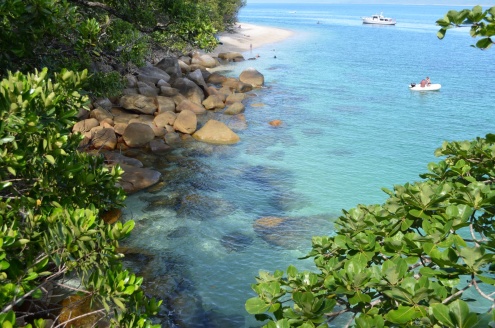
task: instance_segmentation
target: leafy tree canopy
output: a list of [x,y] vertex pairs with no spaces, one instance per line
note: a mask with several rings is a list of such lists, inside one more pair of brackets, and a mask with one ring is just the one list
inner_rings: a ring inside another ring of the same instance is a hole
[[0,41],[0,73],[5,75],[7,71],[29,71],[46,67],[55,72],[63,68],[79,71],[85,69],[104,73],[91,76],[96,79],[115,71],[122,73],[134,65],[142,66],[146,59],[150,59],[154,50],[178,52],[199,48],[209,50],[213,49],[217,44],[215,33],[226,29],[236,22],[238,10],[244,5],[245,0],[104,0],[98,1],[76,0],[0,0],[0,30],[2,34]]
[[[78,92],[87,76],[87,70],[78,74],[64,70],[49,79],[47,69],[31,74],[11,73],[0,82],[0,327],[27,326],[44,327],[44,319],[56,320],[61,312],[57,299],[73,294],[93,305],[87,310],[114,327],[152,327],[149,316],[157,313],[160,302],[146,298],[140,286],[142,279],[123,269],[120,260],[122,256],[117,250],[119,240],[130,233],[134,225],[132,221],[108,225],[100,218],[100,214],[109,209],[121,207],[125,198],[123,190],[115,186],[122,172],[118,167],[110,169],[104,165],[103,158],[75,151],[83,136],[69,133],[80,107],[86,105],[87,97]],[[80,286],[67,287],[64,282],[69,278],[80,282]]]
[[470,26],[470,35],[473,37],[481,37],[473,47],[476,47],[480,49],[487,49],[493,45],[494,41],[492,38],[495,34],[495,7],[492,7],[484,11],[481,6],[475,6],[472,10],[466,9],[460,10],[462,11],[451,10],[441,19],[437,20],[436,24],[442,27],[438,32],[437,35],[439,39],[443,39],[445,36],[448,29],[465,25]]
[[[471,141],[445,142],[434,154],[445,159],[428,165],[428,172],[420,175],[423,181],[394,186],[393,190],[383,189],[390,196],[383,205],[360,205],[344,212],[335,222],[335,230],[333,236],[316,236],[312,238],[312,249],[306,257],[314,260],[317,272],[301,271],[291,264],[286,271],[278,270],[272,273],[260,271],[252,288],[257,295],[247,300],[245,308],[268,328],[311,327],[328,327],[337,317],[341,326],[365,328],[380,327],[493,327],[495,323],[495,221],[495,135],[490,134],[483,138],[479,137]],[[443,38],[447,29],[468,21],[472,24],[471,36],[483,38],[475,45],[485,50],[492,44],[494,7],[484,11],[477,5],[473,10],[449,11],[445,17],[436,22],[442,27],[438,36]]]

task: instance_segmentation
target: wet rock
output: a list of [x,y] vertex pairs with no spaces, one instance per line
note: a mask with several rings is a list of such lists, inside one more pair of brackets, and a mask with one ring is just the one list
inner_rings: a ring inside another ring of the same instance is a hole
[[245,110],[245,106],[240,102],[233,102],[224,112],[224,114],[229,115],[236,115],[244,112]]
[[159,181],[161,177],[161,173],[157,171],[149,169],[143,168],[138,168],[124,164],[120,164],[124,172],[121,179],[119,183],[126,192],[130,194],[149,187],[153,185]]
[[142,147],[148,145],[149,142],[155,138],[155,134],[153,130],[149,125],[141,123],[130,123],[125,130],[123,136],[125,143],[130,147]]
[[209,120],[203,127],[193,134],[193,136],[196,140],[209,143],[216,144],[233,144],[239,142],[240,140],[239,136],[234,132],[225,124],[219,121],[215,120]]
[[249,84],[254,87],[260,87],[264,85],[264,76],[260,72],[253,68],[250,68],[246,69],[240,74],[239,79],[241,82]]

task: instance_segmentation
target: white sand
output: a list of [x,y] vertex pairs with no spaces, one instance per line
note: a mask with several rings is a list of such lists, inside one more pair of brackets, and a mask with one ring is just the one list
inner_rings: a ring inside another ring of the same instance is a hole
[[218,34],[219,41],[223,43],[216,48],[211,54],[216,54],[226,52],[242,52],[249,51],[264,45],[279,42],[288,38],[293,35],[293,31],[276,28],[243,23],[237,23],[233,33],[225,32]]

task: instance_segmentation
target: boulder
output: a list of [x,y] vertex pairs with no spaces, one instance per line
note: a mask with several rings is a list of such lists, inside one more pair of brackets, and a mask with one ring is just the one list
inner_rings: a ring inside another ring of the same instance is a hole
[[156,98],[157,106],[157,113],[172,112],[174,112],[176,107],[175,101],[172,98],[168,97],[161,96],[157,96]]
[[135,113],[132,113],[125,110],[122,110],[118,108],[113,108],[111,113],[113,114],[114,118],[114,122],[115,124],[120,123],[127,123],[132,119],[139,117],[139,114]]
[[204,126],[193,134],[193,138],[199,141],[215,144],[234,144],[240,141],[239,136],[231,130],[228,126],[221,122],[216,120],[208,120]]
[[93,118],[97,119],[100,123],[103,122],[107,122],[111,124],[113,123],[113,119],[114,117],[112,113],[111,112],[100,107],[98,107],[91,111],[90,112],[90,117]]
[[214,72],[210,74],[206,81],[208,83],[217,84],[221,84],[227,80],[227,77],[226,77],[222,75],[217,72]]
[[229,61],[243,61],[244,59],[243,55],[241,53],[237,52],[228,52],[224,53],[220,53],[218,54],[218,58]]
[[199,86],[202,87],[203,90],[207,88],[206,83],[202,73],[201,70],[197,69],[197,70],[191,72],[187,75],[187,79],[188,78]]
[[190,56],[181,56],[177,59],[179,60],[179,65],[181,60],[183,62],[188,65],[192,64],[191,63],[191,59],[192,60]]
[[99,98],[93,102],[93,105],[96,107],[100,107],[104,109],[105,110],[109,111],[112,109],[113,105],[111,101],[107,98]]
[[190,66],[188,64],[181,60],[179,60],[179,66],[182,74],[188,74],[191,70]]
[[177,115],[175,113],[171,112],[165,112],[160,114],[155,117],[153,123],[158,127],[165,127],[168,125],[173,125],[177,117]]
[[163,152],[169,150],[171,147],[165,143],[166,142],[162,139],[154,139],[156,140],[152,140],[149,145],[150,146],[150,150],[154,153]]
[[232,104],[236,102],[242,102],[246,97],[247,96],[243,93],[233,93],[229,95],[228,95],[225,102],[228,105]]
[[125,95],[120,99],[120,103],[123,108],[136,112],[144,114],[154,114],[157,109],[157,105],[155,101],[155,97],[150,97],[142,95]]
[[221,96],[217,95],[211,95],[205,99],[202,103],[202,104],[206,109],[211,110],[217,109],[221,109],[225,107],[225,104]]
[[240,73],[239,80],[244,83],[249,84],[254,87],[260,87],[264,85],[264,76],[260,72],[253,68],[247,68],[249,69],[245,69],[241,74]]
[[202,106],[204,105],[197,104],[187,99],[186,99],[179,103],[179,104],[176,109],[177,112],[181,112],[185,110],[189,110],[195,113],[196,114],[204,114],[206,111],[205,107]]
[[155,134],[152,128],[148,124],[140,123],[130,123],[126,128],[124,132],[123,137],[125,144],[130,147],[142,147],[146,146],[149,142],[155,138]]
[[136,167],[143,167],[143,163],[137,159],[125,156],[120,153],[116,152],[104,152],[104,156],[107,163],[111,165],[120,164],[124,164]]
[[117,138],[115,132],[113,128],[103,128],[96,131],[95,132],[92,136],[92,144],[93,148],[98,149],[102,149],[111,150],[115,149],[115,148],[117,144]]
[[137,80],[139,81],[153,83],[151,84],[156,84],[159,80],[163,80],[167,82],[170,80],[170,76],[166,71],[161,69],[158,65],[154,67],[152,66],[148,66],[140,68],[136,71]]
[[160,91],[156,86],[151,86],[148,84],[144,82],[138,82],[138,87],[137,87],[139,94],[146,96],[153,97],[158,95]]
[[202,89],[195,83],[189,79],[185,78],[178,78],[172,83],[172,87],[178,89],[180,94],[184,95],[188,99],[197,104],[201,104],[205,97]]
[[131,194],[141,190],[149,187],[155,184],[159,181],[161,177],[161,173],[157,171],[145,168],[140,168],[132,166],[125,164],[120,165],[124,172],[119,183],[126,193]]
[[98,126],[99,126],[99,121],[95,118],[90,118],[78,122],[73,126],[72,131],[73,132],[80,132],[84,134],[85,133]]
[[233,102],[224,112],[224,114],[229,115],[236,115],[241,113],[245,111],[245,106],[240,102]]
[[179,90],[176,89],[168,86],[161,86],[160,89],[160,95],[163,96],[167,97],[171,97],[175,96],[179,94]]
[[168,74],[172,76],[177,77],[181,76],[181,70],[178,59],[174,56],[167,56],[160,60],[155,66],[155,67],[164,71]]
[[213,58],[212,56],[205,54],[201,55],[194,55],[192,59],[191,60],[191,64],[194,64],[202,66],[206,68],[213,68],[219,65],[218,61]]
[[194,133],[195,130],[196,132],[197,124],[197,119],[196,115],[193,111],[189,110],[183,110],[178,114],[173,126],[175,130],[186,134],[190,134]]

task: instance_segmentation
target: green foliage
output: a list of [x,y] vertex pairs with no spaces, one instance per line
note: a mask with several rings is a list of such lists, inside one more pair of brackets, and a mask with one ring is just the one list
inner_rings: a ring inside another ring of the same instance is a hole
[[183,0],[151,0],[129,1],[103,0],[98,2],[82,0],[0,0],[0,29],[2,33],[0,40],[0,74],[4,74],[8,71],[29,71],[47,66],[52,72],[65,68],[73,70],[91,69],[102,66],[123,73],[134,66],[141,66],[150,59],[153,49],[164,49],[170,51],[184,51],[192,48],[213,49],[217,44],[214,34],[229,27],[235,22],[239,8],[246,3],[242,0],[203,0],[199,1]]
[[[120,261],[122,255],[117,252],[118,242],[132,231],[134,225],[132,221],[107,225],[98,216],[100,211],[121,207],[125,198],[123,190],[115,186],[122,172],[118,167],[107,169],[102,158],[75,151],[82,136],[69,133],[79,109],[85,105],[87,97],[78,92],[87,76],[87,72],[76,73],[64,70],[49,79],[47,69],[32,74],[10,73],[0,84],[0,306],[1,310],[0,321],[2,327],[16,326],[16,316],[26,317],[22,309],[28,304],[34,304],[39,314],[30,312],[32,316],[47,315],[50,306],[46,293],[69,275],[82,283],[81,292],[90,293],[94,304],[103,304],[114,326],[129,327],[153,327],[147,317],[157,312],[160,302],[146,298],[140,288],[142,279],[122,269]],[[30,322],[36,327],[43,327],[43,320]]]
[[464,24],[471,25],[470,34],[473,38],[477,37],[481,37],[473,47],[481,49],[488,49],[495,42],[491,39],[495,34],[495,7],[492,7],[484,11],[481,6],[477,5],[471,10],[466,9],[459,11],[451,10],[441,19],[437,20],[436,24],[442,27],[438,32],[437,35],[439,39],[443,39],[445,36],[448,29],[455,27],[459,27]]
[[[435,152],[439,156],[447,156],[443,161],[429,164],[429,172],[421,175],[426,181],[394,186],[394,190],[383,190],[390,196],[383,205],[360,205],[344,213],[335,223],[336,229],[335,235],[313,237],[311,251],[306,258],[313,258],[318,272],[299,272],[291,265],[285,273],[278,271],[273,274],[261,272],[253,289],[257,295],[246,302],[246,310],[260,319],[288,323],[290,327],[323,327],[343,313],[350,313],[355,327],[416,326],[455,327],[484,327],[494,323],[492,306],[495,300],[491,293],[495,288],[494,269],[495,251],[495,188],[492,183],[495,178],[495,144],[492,135],[472,141],[446,142]],[[473,294],[486,302],[484,309],[478,304],[476,311],[469,307]]]

